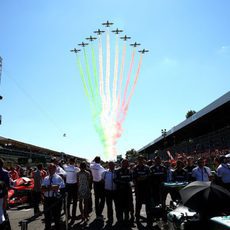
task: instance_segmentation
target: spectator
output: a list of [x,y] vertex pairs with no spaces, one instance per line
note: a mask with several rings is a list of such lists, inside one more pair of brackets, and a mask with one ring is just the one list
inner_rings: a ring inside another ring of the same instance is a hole
[[56,174],[60,175],[63,179],[65,179],[66,173],[64,169],[60,166],[58,161],[56,157],[54,157],[51,159],[51,163],[55,164],[56,168]]
[[135,188],[136,202],[136,208],[135,213],[136,221],[139,222],[140,218],[140,213],[142,205],[143,204],[145,204],[146,208],[146,212],[148,223],[148,224],[152,224],[150,222],[150,190],[149,179],[150,171],[149,166],[145,165],[144,162],[144,158],[143,156],[139,156],[138,159],[138,164],[134,167],[133,174],[133,179]]
[[91,189],[92,185],[90,173],[86,170],[86,163],[84,162],[83,161],[80,165],[80,172],[78,173],[77,174],[78,194],[79,204],[79,208],[81,213],[81,217],[83,221],[88,220],[89,214],[88,210],[89,200],[91,196]]
[[187,171],[184,169],[184,165],[183,161],[179,160],[177,160],[176,167],[174,171],[173,172],[172,178],[173,182],[183,182],[187,181],[188,177],[187,175]]
[[7,189],[5,183],[2,181],[0,181],[0,229],[5,230],[5,229],[10,230],[10,228],[11,230],[10,223],[7,212],[6,213],[7,201]]
[[198,164],[198,166],[193,169],[192,172],[192,176],[193,180],[200,181],[209,181],[211,176],[211,171],[209,167],[203,165],[205,164],[204,158],[199,158],[197,162]]
[[220,179],[222,183],[221,183],[223,187],[224,187],[230,191],[230,167],[227,163],[227,160],[225,156],[222,156],[218,159],[220,160],[220,164],[217,169],[217,175]]
[[42,164],[38,164],[37,167],[36,171],[33,173],[34,183],[34,187],[32,192],[33,200],[34,211],[34,215],[38,214],[40,212],[39,207],[39,205],[41,201],[41,188],[42,180],[43,180],[41,172],[42,168]]
[[2,160],[0,157],[0,180],[4,182],[7,189],[10,187],[10,181],[9,172],[3,168],[4,164],[3,158]]
[[72,211],[71,224],[73,224],[76,218],[77,201],[78,197],[77,190],[78,192],[77,178],[77,174],[80,170],[79,168],[75,166],[75,158],[70,158],[69,161],[69,165],[64,165],[64,169],[66,173],[66,192],[68,193],[67,206],[68,213],[68,217],[70,217],[70,205],[73,200]]
[[118,206],[117,201],[117,192],[116,185],[114,182],[115,176],[116,176],[114,168],[115,168],[115,166],[114,162],[110,161],[109,163],[108,161],[108,170],[104,171],[102,174],[102,179],[104,183],[105,193],[106,202],[107,208],[107,219],[108,217],[107,223],[108,225],[112,225],[113,223],[113,202],[114,202],[116,213],[117,215],[117,210]]
[[159,205],[161,202],[161,195],[162,183],[166,180],[167,174],[166,168],[162,165],[161,157],[160,156],[156,156],[155,159],[155,165],[154,165],[150,168],[151,178],[151,183],[152,187],[151,189],[153,201],[155,206]]
[[132,203],[133,201],[131,184],[133,177],[132,179],[132,174],[130,170],[129,169],[129,164],[128,160],[124,159],[123,158],[121,167],[116,170],[116,176],[114,182],[115,182],[117,186],[118,202],[118,206],[117,211],[118,209],[117,217],[118,221],[118,225],[124,224],[126,225],[126,227],[129,222],[129,213],[133,205]]
[[10,179],[14,181],[15,180],[19,178],[18,172],[17,172],[15,168],[11,166],[10,169],[9,173]]
[[51,223],[52,219],[54,219],[55,225],[55,230],[60,230],[60,220],[62,205],[62,199],[61,195],[62,191],[65,187],[64,181],[61,176],[56,173],[56,165],[52,163],[48,166],[49,175],[45,177],[42,183],[42,190],[44,194],[44,207],[45,225],[45,229],[47,230],[51,230]]
[[188,157],[187,158],[187,163],[185,167],[183,168],[187,171],[188,181],[192,181],[192,171],[195,167],[194,162],[194,158],[190,156]]
[[106,170],[100,165],[101,160],[99,156],[96,156],[94,160],[90,165],[90,169],[92,173],[94,189],[95,200],[95,204],[96,214],[97,218],[103,218],[102,214],[103,208],[104,210],[105,198],[104,189],[104,185],[102,182],[102,173]]

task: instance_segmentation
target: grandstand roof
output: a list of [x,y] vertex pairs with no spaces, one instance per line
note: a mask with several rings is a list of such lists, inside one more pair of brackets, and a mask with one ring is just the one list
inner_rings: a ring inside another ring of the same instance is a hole
[[0,136],[0,148],[3,149],[8,149],[8,150],[12,149],[22,151],[27,151],[42,154],[40,155],[45,155],[61,157],[62,155],[63,154],[69,157],[76,157],[79,161],[80,160],[85,160],[85,158],[79,158],[81,157],[72,156],[72,155],[57,151],[45,148],[30,144],[7,138]]
[[[194,114],[190,117],[179,124],[173,127],[167,132],[165,137],[168,143],[173,143],[176,137],[177,142],[179,142],[189,138],[195,137],[230,125],[230,91],[225,94],[204,108]],[[139,153],[148,150],[153,150],[158,148],[163,145],[164,137],[160,136],[145,146],[138,150]]]

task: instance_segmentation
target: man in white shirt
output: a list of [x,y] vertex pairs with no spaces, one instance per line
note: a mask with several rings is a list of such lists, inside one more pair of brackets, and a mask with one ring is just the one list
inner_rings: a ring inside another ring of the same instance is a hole
[[94,189],[95,203],[95,207],[97,219],[102,217],[102,212],[104,208],[105,200],[104,188],[104,184],[102,182],[102,173],[106,170],[101,166],[100,162],[101,160],[99,156],[96,156],[94,160],[90,165],[90,169],[92,173]]
[[51,163],[55,164],[56,168],[56,174],[60,175],[63,179],[65,179],[66,173],[64,169],[59,165],[59,162],[56,157],[54,157],[51,159]]
[[211,171],[211,169],[209,167],[205,166],[205,163],[203,158],[199,158],[197,162],[198,166],[193,169],[192,172],[192,178],[196,181],[207,181],[205,182],[209,181],[211,176],[212,176]]
[[220,163],[222,163],[218,166],[217,171],[217,176],[221,179],[222,183],[222,186],[229,190],[230,192],[230,166],[228,163],[227,165],[227,160],[225,156],[221,156],[220,159]]
[[55,229],[58,230],[60,229],[60,220],[62,203],[62,199],[61,195],[62,191],[65,187],[65,185],[64,181],[61,176],[60,176],[54,172],[56,172],[56,165],[52,163],[51,163],[48,168],[49,174],[50,175],[46,176],[42,182],[42,191],[44,194],[44,208],[45,224],[45,228],[46,230],[50,230],[51,228],[51,222],[53,217],[55,224]]
[[77,174],[80,170],[79,168],[75,166],[75,158],[70,158],[69,161],[69,165],[64,165],[64,169],[66,174],[66,192],[68,193],[67,206],[68,213],[68,217],[70,217],[70,205],[73,200],[72,211],[71,224],[73,224],[76,218],[76,214],[78,195],[77,196],[78,192],[77,178]]

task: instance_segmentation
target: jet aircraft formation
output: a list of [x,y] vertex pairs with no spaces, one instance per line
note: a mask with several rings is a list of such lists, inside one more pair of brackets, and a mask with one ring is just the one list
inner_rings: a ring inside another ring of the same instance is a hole
[[[102,23],[102,25],[108,28],[114,24],[114,23],[111,22],[107,20],[106,22]],[[104,30],[99,29],[93,32],[99,36],[105,32]],[[116,30],[113,30],[111,31],[117,35],[123,32],[124,31],[117,28]],[[125,35],[122,37],[119,38],[126,42],[128,40],[132,38],[126,35]],[[91,36],[90,36],[85,39],[89,41],[90,42],[92,42],[98,38]],[[135,49],[136,47],[141,45],[142,44],[136,42],[132,44],[129,44],[134,47]],[[149,52],[149,50],[144,49],[137,51],[141,53],[142,54],[146,54],[144,53]],[[76,53],[77,53],[81,51],[82,50],[78,49],[75,48],[69,51]],[[82,48],[83,48],[89,44],[84,42],[83,42],[77,45],[82,46]]]

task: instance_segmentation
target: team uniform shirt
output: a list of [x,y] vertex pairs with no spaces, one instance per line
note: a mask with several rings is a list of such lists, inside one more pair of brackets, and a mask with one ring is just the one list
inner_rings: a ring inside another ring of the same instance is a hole
[[166,166],[160,165],[155,165],[151,167],[150,166],[150,171],[152,183],[155,185],[159,185],[164,181],[166,181],[167,175],[167,171],[165,167]]
[[167,168],[166,169],[166,180],[164,181],[168,182],[172,182],[173,178],[173,169],[172,171],[171,167]]
[[188,165],[183,169],[187,170],[188,177],[188,181],[192,181],[192,170],[197,166],[194,165],[190,166]]
[[201,168],[197,166],[198,167],[195,167],[192,171],[192,177],[195,178],[196,181],[209,181],[209,176],[211,176],[211,169],[209,167],[205,166],[202,168]]
[[93,162],[90,164],[90,169],[92,173],[93,180],[94,182],[98,182],[101,181],[102,177],[102,173],[105,171],[104,167],[101,166],[101,164]]
[[184,182],[188,180],[188,175],[186,170],[185,169],[181,169],[181,170],[176,169],[173,171],[172,180],[175,182]]
[[137,165],[136,165],[133,170],[133,179],[135,183],[135,184],[139,184],[139,183],[141,184],[146,182],[150,173],[150,170],[148,166],[146,165],[141,165],[143,166]]
[[217,176],[221,178],[224,184],[225,183],[230,183],[230,166],[227,164],[223,164],[223,163],[219,165],[217,169]]
[[131,188],[131,183],[133,179],[133,177],[131,171],[128,169],[127,169],[120,168],[115,171],[116,175],[116,178],[114,180],[117,186],[117,189],[122,190],[126,190],[127,188]]
[[66,165],[65,164],[64,169],[66,173],[66,183],[69,184],[73,184],[77,183],[77,174],[80,170],[79,168],[73,165]]
[[150,171],[149,166],[145,165],[136,165],[134,168],[133,173],[133,177],[135,188],[135,193],[137,202],[141,202],[142,203],[146,202],[148,197],[150,197],[150,183],[149,179]]
[[116,177],[115,171],[113,171],[107,170],[102,173],[102,178],[104,181],[104,186],[105,190],[113,191],[116,190],[116,184],[114,182],[115,177]]
[[65,188],[65,184],[63,179],[62,178],[62,177],[55,173],[51,176],[46,176],[42,182],[42,186],[45,186],[46,187],[50,185],[58,185],[59,187],[58,191],[48,191],[44,192],[44,196],[47,198],[52,197],[57,197],[60,192],[60,189]]

